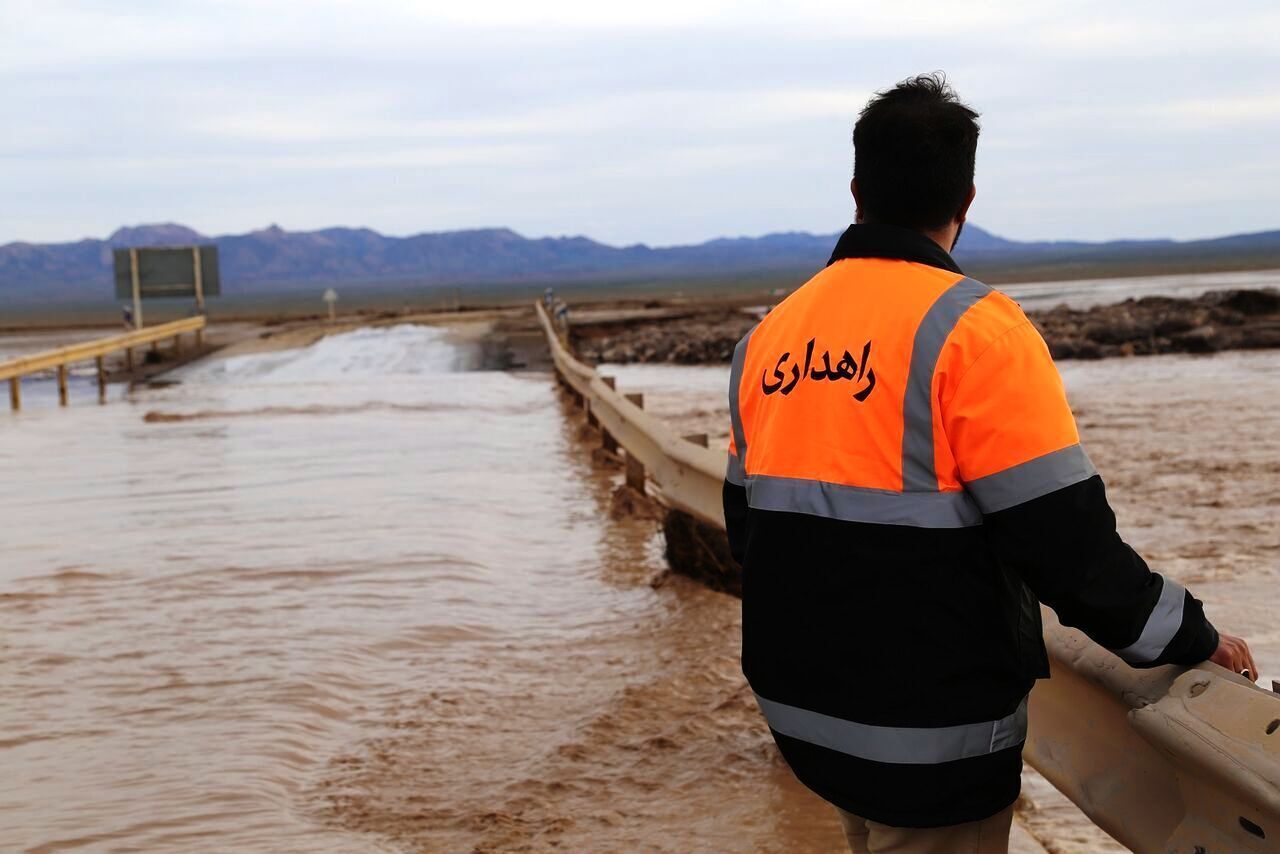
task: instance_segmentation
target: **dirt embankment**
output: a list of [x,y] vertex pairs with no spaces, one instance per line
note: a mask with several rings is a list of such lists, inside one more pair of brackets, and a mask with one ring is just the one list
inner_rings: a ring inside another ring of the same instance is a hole
[[[1280,290],[1268,289],[1219,291],[1188,299],[1153,296],[1127,300],[1117,304],[1080,309],[1063,306],[1029,313],[1057,359],[1094,359],[1115,356],[1169,353],[1203,353],[1227,350],[1280,348]],[[676,316],[573,324],[573,339],[579,354],[592,361],[622,364],[637,363],[713,364],[730,362],[735,344],[758,320],[759,312],[727,308],[706,308]]]
[[1119,304],[1076,310],[1062,306],[1030,315],[1044,335],[1056,359],[1080,358],[1085,359],[1122,355],[1147,355],[1165,353],[1204,353],[1228,350],[1280,348],[1280,289],[1220,291],[1186,299],[1153,296],[1127,300]]

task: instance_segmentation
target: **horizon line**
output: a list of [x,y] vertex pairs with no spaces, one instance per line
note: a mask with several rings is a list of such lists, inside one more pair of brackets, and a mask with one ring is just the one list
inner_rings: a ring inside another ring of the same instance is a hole
[[[640,247],[658,250],[698,246],[720,240],[758,240],[773,236],[794,235],[821,237],[839,234],[846,226],[841,226],[831,232],[817,232],[800,229],[764,232],[757,234],[722,234],[700,240],[682,243],[652,244],[640,241],[620,244],[604,242],[583,233],[568,233],[531,236],[508,226],[482,226],[431,231],[418,231],[400,235],[383,232],[370,226],[334,225],[305,229],[288,229],[276,222],[246,231],[208,234],[181,222],[164,221],[119,226],[106,236],[83,236],[75,239],[48,241],[15,239],[0,244],[0,249],[18,245],[35,246],[71,245],[88,241],[107,242],[117,233],[123,230],[174,227],[186,229],[208,240],[248,236],[274,230],[290,235],[309,234],[338,230],[371,232],[386,239],[405,240],[417,237],[507,231],[524,240],[566,240],[585,239],[609,248],[622,249]],[[1004,237],[969,220],[968,225],[992,237],[1017,244],[1059,243],[1063,244],[1102,245],[1117,243],[1139,243],[1162,242],[1182,244],[1231,238],[1255,236],[1280,231],[1279,227],[1187,238],[1153,237],[1120,237],[1103,240],[1089,240],[1050,238],[1019,239]]]

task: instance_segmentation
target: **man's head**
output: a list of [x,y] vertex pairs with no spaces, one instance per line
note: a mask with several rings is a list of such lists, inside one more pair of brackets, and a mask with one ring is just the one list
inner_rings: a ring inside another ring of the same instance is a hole
[[910,78],[874,96],[860,114],[853,131],[855,162],[852,188],[857,204],[859,222],[892,224],[935,235],[960,230],[974,194],[973,183],[978,132],[977,113],[959,100],[940,72]]

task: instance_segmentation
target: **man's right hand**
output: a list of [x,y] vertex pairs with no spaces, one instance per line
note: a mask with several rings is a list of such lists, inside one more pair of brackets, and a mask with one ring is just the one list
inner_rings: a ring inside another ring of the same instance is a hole
[[1248,646],[1242,638],[1220,633],[1220,640],[1217,648],[1209,660],[1235,673],[1240,674],[1247,670],[1247,677],[1254,681],[1258,678],[1259,673]]

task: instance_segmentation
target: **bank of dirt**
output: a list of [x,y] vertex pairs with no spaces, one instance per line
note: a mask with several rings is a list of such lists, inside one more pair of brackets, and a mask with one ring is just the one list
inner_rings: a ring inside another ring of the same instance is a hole
[[[1114,356],[1212,352],[1280,348],[1280,289],[1224,290],[1189,298],[1150,296],[1080,310],[1066,305],[1029,312],[1056,359],[1094,359]],[[592,361],[624,364],[640,363],[705,364],[728,363],[738,340],[757,322],[764,309],[706,306],[668,314],[600,320],[586,319],[572,323],[573,342],[579,354]]]

